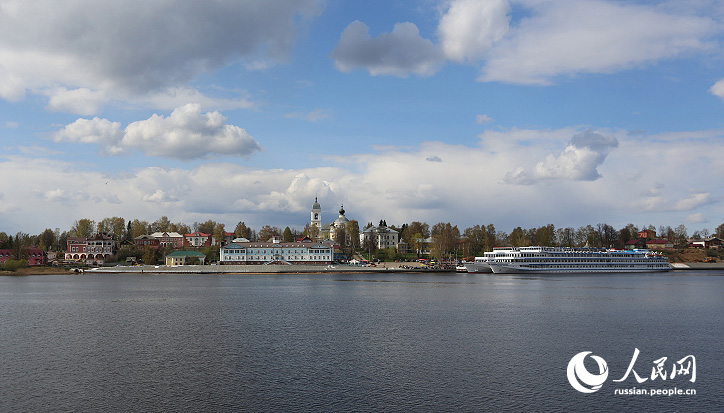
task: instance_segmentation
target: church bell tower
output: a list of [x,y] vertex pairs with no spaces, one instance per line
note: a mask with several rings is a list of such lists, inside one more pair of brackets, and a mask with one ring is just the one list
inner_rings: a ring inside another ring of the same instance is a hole
[[311,227],[315,227],[321,230],[321,207],[319,203],[318,202],[317,197],[315,197],[315,201],[312,207],[310,215],[311,217],[310,225]]

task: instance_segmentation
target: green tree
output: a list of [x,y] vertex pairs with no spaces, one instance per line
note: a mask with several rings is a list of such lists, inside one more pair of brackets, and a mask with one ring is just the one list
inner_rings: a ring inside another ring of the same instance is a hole
[[54,231],[50,229],[45,229],[39,236],[41,242],[44,250],[47,251],[51,250],[53,246],[57,243],[56,236]]
[[439,259],[443,259],[445,258],[456,249],[460,237],[460,233],[457,226],[453,226],[449,223],[443,223],[441,222],[434,225],[431,230],[432,242],[432,254]]
[[28,249],[30,245],[30,239],[28,234],[22,232],[18,232],[15,237],[11,244],[11,248],[10,248],[12,255],[15,260],[23,260],[27,259],[28,255]]
[[150,247],[146,247],[142,258],[144,264],[148,265],[152,265],[156,264],[156,256],[155,251],[154,249]]
[[158,219],[151,224],[151,232],[172,232],[171,228],[172,224],[170,220],[169,220],[167,216],[163,216]]
[[90,237],[94,235],[96,228],[95,221],[88,219],[80,219],[75,222],[70,232],[72,237]]
[[250,233],[249,229],[244,222],[240,221],[236,226],[234,233],[235,237],[238,238],[243,238],[250,239]]
[[215,241],[216,246],[217,245],[223,245],[225,240],[225,224],[221,223],[218,223],[214,228],[212,235]]
[[530,241],[527,235],[523,229],[519,225],[519,227],[514,228],[509,237],[510,238],[510,242],[513,247],[519,247],[530,246]]
[[359,225],[358,221],[353,219],[347,222],[345,234],[347,238],[346,242],[348,247],[347,256],[351,257],[356,249],[360,247],[360,234]]
[[265,242],[271,239],[272,237],[281,235],[281,231],[279,228],[270,226],[268,225],[264,225],[258,234],[258,239],[263,242]]
[[148,235],[152,232],[150,228],[150,224],[146,221],[139,220],[135,218],[133,221],[129,221],[130,231],[130,239],[132,239],[142,235]]
[[108,217],[110,218],[105,218],[99,222],[97,228],[97,232],[107,234],[111,236],[116,240],[120,240],[124,238],[126,226],[125,219],[118,217]]
[[282,236],[282,241],[285,242],[293,242],[294,240],[294,236],[292,233],[291,229],[287,226],[284,230]]
[[194,223],[195,232],[196,231],[208,234],[213,234],[213,232],[217,224],[215,221],[211,220],[207,220],[206,222],[200,224],[198,223]]

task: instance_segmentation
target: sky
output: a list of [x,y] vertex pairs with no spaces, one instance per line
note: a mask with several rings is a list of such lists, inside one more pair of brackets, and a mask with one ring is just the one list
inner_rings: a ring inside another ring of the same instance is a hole
[[720,1],[506,0],[331,1],[317,0],[127,0],[122,2],[93,0],[0,0],[0,232],[38,234],[46,228],[68,230],[77,219],[101,220],[113,216],[154,221],[162,216],[189,224],[211,219],[232,228],[240,221],[257,230],[264,225],[303,229],[316,196],[321,204],[323,223],[334,221],[342,204],[349,219],[398,225],[415,221],[450,222],[461,229],[491,223],[502,231],[553,224],[557,227],[592,225],[685,226],[691,232],[724,224],[724,5]]

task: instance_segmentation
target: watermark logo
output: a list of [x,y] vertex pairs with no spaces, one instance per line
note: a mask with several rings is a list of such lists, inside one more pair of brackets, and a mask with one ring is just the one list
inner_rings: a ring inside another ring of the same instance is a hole
[[591,357],[598,364],[599,374],[591,374],[586,368],[584,364],[585,357],[593,352],[586,351],[576,354],[570,361],[567,368],[567,377],[572,387],[578,391],[584,393],[593,393],[599,390],[608,377],[609,372],[606,361],[602,358],[593,354]]
[[[609,374],[609,370],[606,361],[601,357],[593,355],[591,351],[584,351],[573,356],[567,365],[567,377],[572,387],[576,390],[583,393],[593,393],[601,389]],[[641,384],[650,380],[651,382],[658,381],[664,382],[679,379],[683,376],[687,376],[692,384],[696,381],[696,358],[692,355],[688,355],[668,365],[666,356],[653,360],[650,375],[646,374],[641,375],[636,372],[635,367],[640,351],[636,348],[626,371],[620,379],[613,380],[613,382],[620,383],[625,381],[632,375],[637,383]],[[639,389],[635,388],[629,389],[616,389],[613,394],[660,395],[687,395],[696,394],[695,389]],[[598,364],[598,374],[589,372],[584,363],[588,355]]]

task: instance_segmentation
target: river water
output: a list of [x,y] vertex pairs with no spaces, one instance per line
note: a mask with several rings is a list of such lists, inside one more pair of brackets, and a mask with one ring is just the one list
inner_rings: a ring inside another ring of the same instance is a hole
[[[0,277],[0,411],[434,411],[596,411],[653,410],[722,411],[724,407],[724,273],[676,271],[672,273],[540,276],[434,274],[205,275],[113,274]],[[566,371],[571,357],[586,350],[593,353],[584,359],[585,370],[595,375],[602,372],[591,355],[604,359],[609,374],[599,391],[586,394],[573,389]],[[696,390],[696,395],[621,395],[614,392],[632,388],[648,390]],[[654,373],[666,370],[666,380]]]

